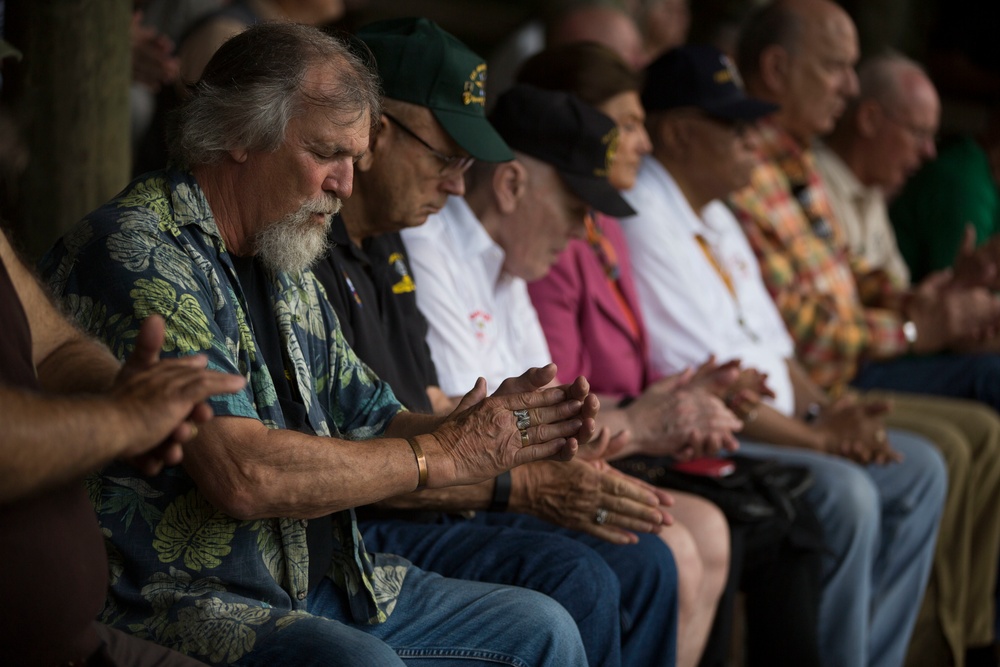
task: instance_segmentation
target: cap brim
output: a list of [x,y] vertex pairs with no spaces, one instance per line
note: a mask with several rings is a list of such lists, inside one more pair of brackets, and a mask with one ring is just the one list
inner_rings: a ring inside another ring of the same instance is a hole
[[604,178],[567,173],[560,170],[560,175],[572,191],[584,201],[598,211],[607,215],[619,218],[635,215],[636,211],[632,208],[614,187]]
[[737,100],[715,105],[702,105],[702,110],[712,116],[726,120],[743,121],[753,121],[777,111],[779,106],[775,104],[751,98],[744,98]]
[[453,139],[475,159],[487,162],[505,162],[515,159],[512,151],[486,118],[469,114],[431,108],[435,117],[448,134]]

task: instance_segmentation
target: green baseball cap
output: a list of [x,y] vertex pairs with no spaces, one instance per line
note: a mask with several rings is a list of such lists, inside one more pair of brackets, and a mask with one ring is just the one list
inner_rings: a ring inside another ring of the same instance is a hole
[[508,161],[514,159],[514,154],[485,117],[485,98],[486,62],[456,38],[428,19],[418,18],[403,18],[375,22],[360,29],[356,34],[373,53],[386,97],[427,107],[452,139],[476,159],[491,162]]

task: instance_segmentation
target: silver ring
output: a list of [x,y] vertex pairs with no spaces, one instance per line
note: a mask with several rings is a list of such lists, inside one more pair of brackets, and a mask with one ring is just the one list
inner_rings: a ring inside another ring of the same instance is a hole
[[527,430],[520,430],[521,441],[522,447],[527,447],[529,444],[529,438]]
[[530,417],[527,409],[512,410],[516,420],[516,425],[519,430],[523,431],[531,426]]
[[609,511],[604,508],[598,508],[595,515],[594,520],[598,525],[602,525],[606,523],[608,519],[609,515]]

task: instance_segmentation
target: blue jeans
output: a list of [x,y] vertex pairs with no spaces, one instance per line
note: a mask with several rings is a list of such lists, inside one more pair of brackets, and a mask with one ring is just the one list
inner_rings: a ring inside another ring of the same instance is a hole
[[450,579],[413,567],[407,573],[397,603],[386,623],[366,626],[352,622],[346,596],[326,577],[308,596],[309,616],[302,617],[267,638],[238,665],[268,667],[291,665],[298,667],[389,667],[396,665],[462,667],[507,665],[513,667],[586,665],[586,657],[576,624],[566,611],[552,599],[537,592],[511,587]]
[[741,443],[742,453],[810,468],[816,481],[806,496],[824,529],[824,541],[829,554],[825,560],[819,618],[820,652],[826,667],[896,667],[902,665],[933,560],[938,524],[946,494],[947,476],[943,458],[929,442],[910,433],[890,430],[890,442],[905,457],[901,463],[863,467],[844,459],[802,449],[746,442]]
[[853,384],[861,389],[884,389],[905,392],[978,400],[1000,411],[1000,354],[941,354],[932,356],[917,356],[867,363],[859,369]]
[[368,549],[400,554],[419,566],[450,577],[521,586],[545,593],[567,609],[578,625],[591,666],[673,665],[675,661],[677,620],[677,570],[670,550],[657,536],[641,535],[639,544],[621,546],[529,516],[507,513],[478,512],[472,520],[444,515],[436,525],[397,520],[361,521],[360,527]]

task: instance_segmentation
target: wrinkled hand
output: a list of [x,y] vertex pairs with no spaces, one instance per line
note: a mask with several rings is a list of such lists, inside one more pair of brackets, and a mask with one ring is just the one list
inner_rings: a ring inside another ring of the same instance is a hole
[[723,400],[726,406],[743,421],[751,421],[755,410],[765,398],[774,398],[775,394],[767,384],[767,375],[754,368],[742,368],[740,360],[734,359],[720,365],[716,363],[714,354],[696,370],[687,386],[701,387]]
[[891,448],[882,417],[892,409],[888,401],[878,400],[861,401],[852,396],[845,396],[825,408],[814,424],[814,428],[824,435],[825,451],[864,464],[874,463],[884,464],[901,460],[901,455]]
[[212,395],[233,393],[243,388],[245,381],[242,377],[206,370],[207,359],[201,354],[162,361],[159,357],[164,340],[164,321],[158,316],[151,316],[141,324],[134,351],[122,367],[109,394],[125,418],[122,422],[134,428],[133,443],[122,455],[146,475],[156,474],[165,466],[178,464],[182,457],[182,445],[194,438],[197,432],[196,424],[208,421],[212,416],[212,410],[204,401]]
[[631,427],[632,436],[641,446],[643,452],[652,455],[671,455],[681,459],[713,455],[723,449],[734,450],[739,447],[733,433],[742,429],[743,423],[725,406],[721,400],[704,389],[696,388],[690,389],[685,386],[670,393],[654,392],[645,392],[625,408]]
[[1000,325],[1000,300],[984,288],[963,286],[951,279],[950,272],[938,272],[925,279],[913,292],[907,306],[907,315],[917,326],[917,339],[914,344],[914,351],[921,353],[932,353],[951,347],[959,347],[990,338]]
[[632,438],[631,431],[626,430],[614,433],[607,427],[601,427],[595,437],[586,443],[581,443],[578,458],[587,461],[594,461],[602,459],[612,459],[628,445]]
[[[597,396],[591,393],[589,382],[581,375],[573,383],[558,386],[566,391],[568,397],[582,402],[583,406],[580,414],[581,428],[573,437],[581,446],[591,442],[597,434],[596,420],[600,407],[600,402]],[[518,377],[505,379],[492,395],[499,396],[531,391],[552,386],[556,378],[557,368],[553,362],[543,367],[531,367]]]
[[716,361],[715,355],[710,355],[708,359],[694,370],[687,383],[691,387],[703,388],[720,398],[725,398],[726,394],[730,392],[732,387],[739,379],[741,361],[737,359],[730,360],[721,364]]
[[952,269],[952,280],[955,285],[967,287],[981,286],[996,290],[1000,285],[998,270],[998,260],[1000,260],[1000,240],[994,237],[978,248],[976,246],[977,234],[974,226],[970,223],[966,223],[962,242]]
[[[529,462],[546,459],[568,461],[574,457],[580,445],[576,437],[581,431],[583,402],[569,396],[565,388],[557,387],[498,396],[486,397],[485,380],[480,378],[473,389],[463,398],[455,412],[421,443],[427,455],[429,472],[428,488],[482,482],[512,468]],[[531,425],[527,430],[528,442],[523,445],[513,410],[527,409]]]
[[[652,533],[674,522],[666,508],[674,503],[669,493],[618,471],[603,461],[585,462],[576,460],[566,464],[539,463],[518,468],[518,500],[512,499],[512,507],[525,511],[558,525],[588,533],[616,544],[630,544],[637,542],[636,532]],[[599,509],[608,510],[607,520],[603,525],[596,523],[595,518]]]

